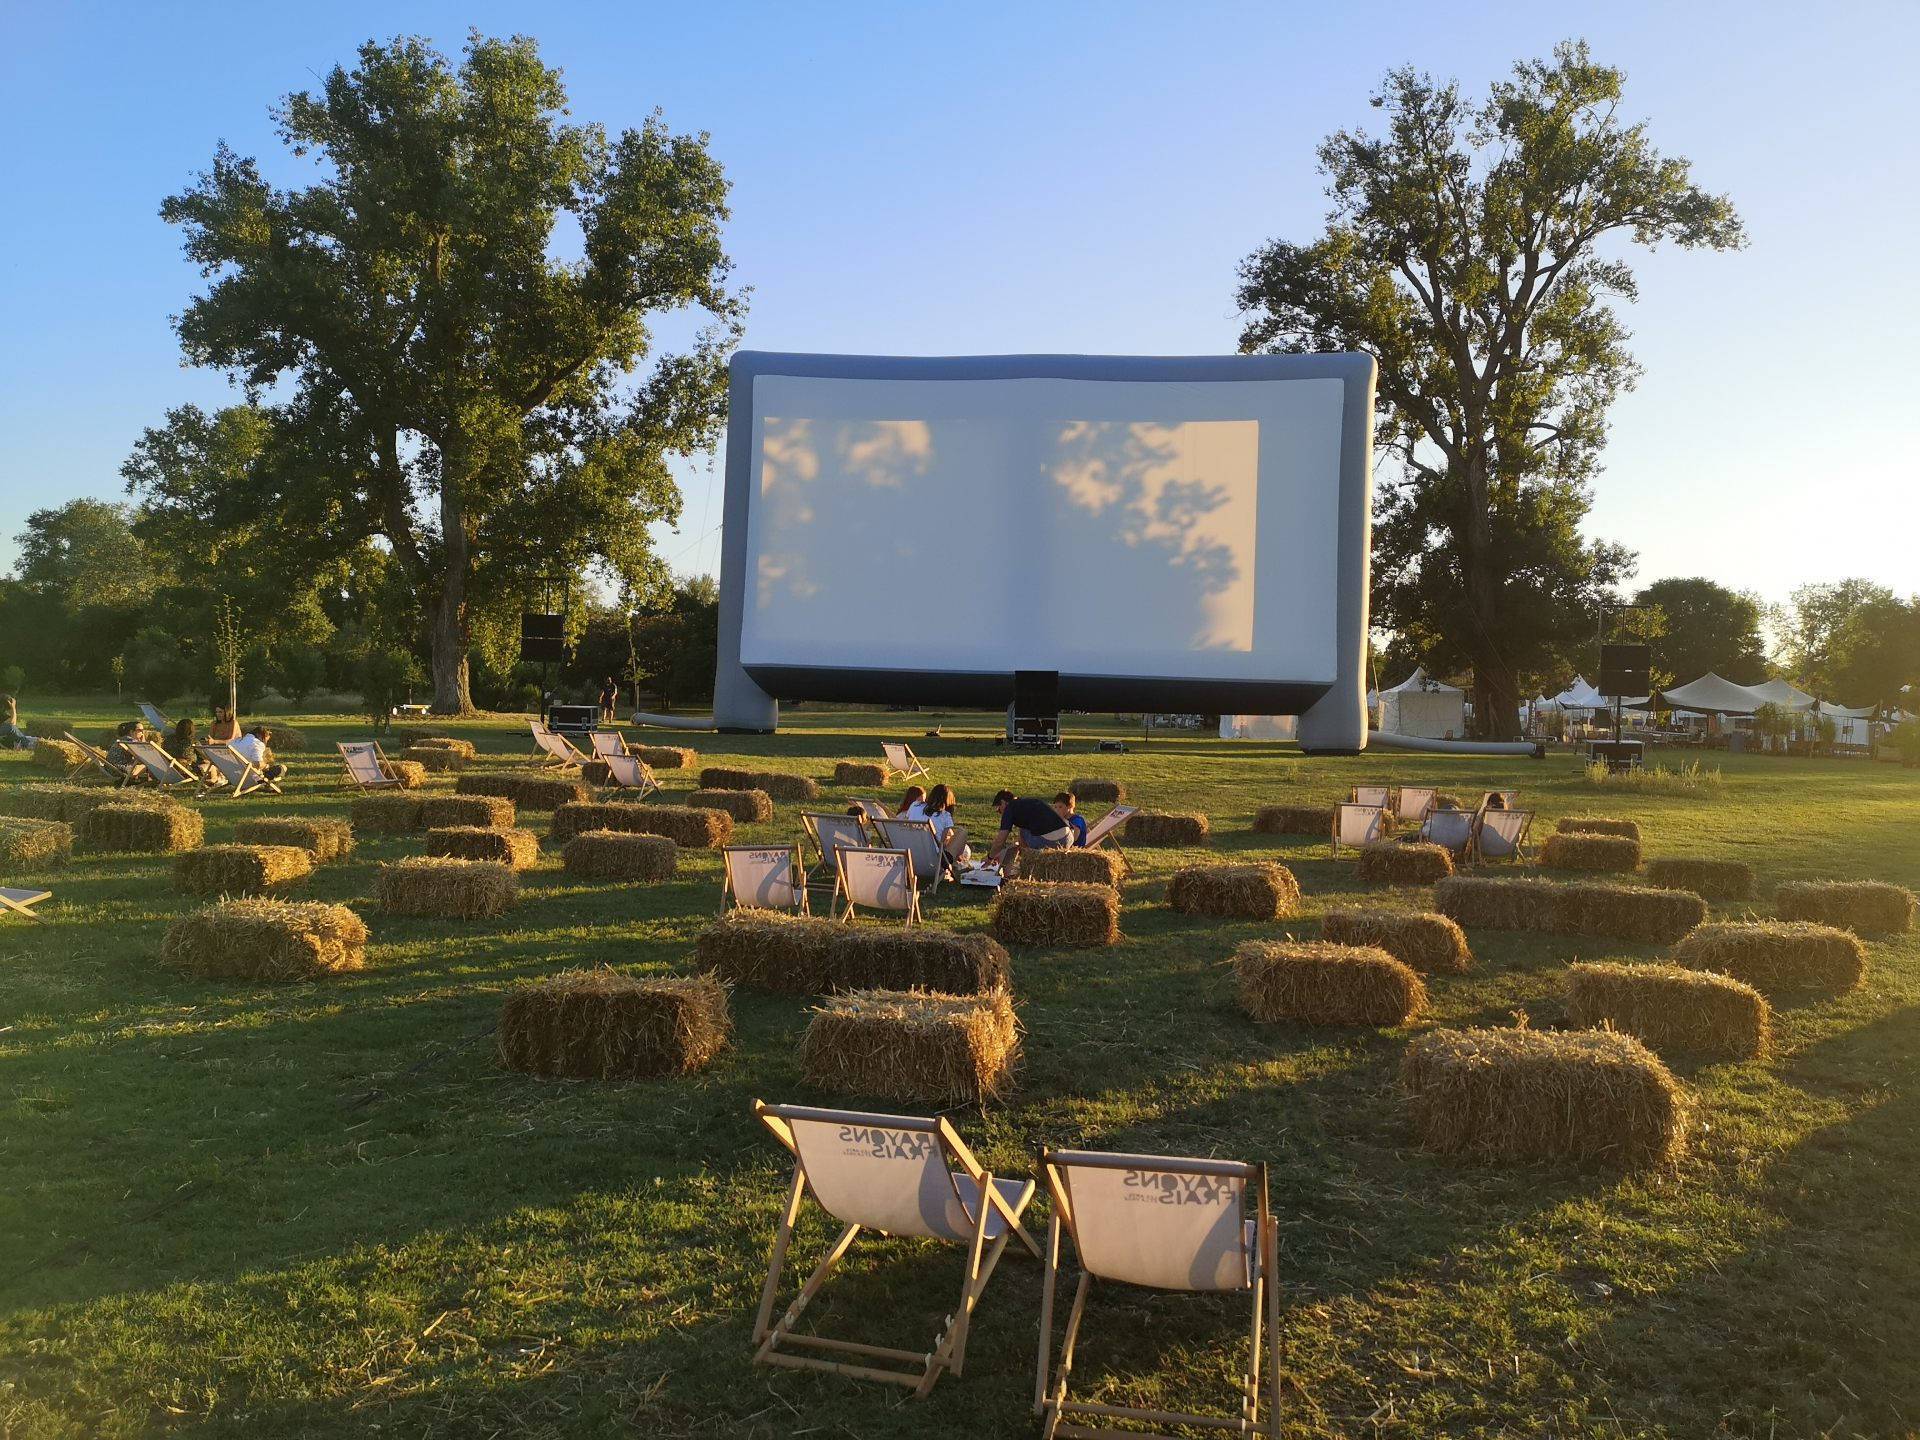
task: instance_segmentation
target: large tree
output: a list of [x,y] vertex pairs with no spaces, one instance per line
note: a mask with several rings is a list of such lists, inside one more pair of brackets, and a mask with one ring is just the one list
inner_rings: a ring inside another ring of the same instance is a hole
[[1866,579],[1850,578],[1839,582],[1798,587],[1780,618],[1783,663],[1796,683],[1825,699],[1856,706],[1900,703],[1902,689],[1920,683],[1920,596],[1906,604],[1888,587]]
[[[665,583],[645,527],[680,513],[668,460],[709,446],[724,415],[726,361],[744,312],[721,241],[729,188],[702,135],[672,135],[658,115],[612,138],[599,126],[565,121],[566,90],[530,40],[472,37],[457,66],[416,38],[362,46],[355,69],[333,69],[318,92],[292,94],[274,113],[283,142],[322,170],[314,184],[276,189],[253,161],[221,147],[209,172],[161,208],[211,282],[176,323],[188,358],[233,373],[253,395],[277,401],[275,461],[249,495],[264,515],[283,517],[320,556],[379,537],[421,597],[429,620],[435,709],[469,709],[468,632],[474,606],[518,592],[534,575],[600,564],[624,582]],[[706,317],[683,349],[653,358],[655,317],[684,309]]]
[[1631,570],[1630,552],[1582,536],[1611,402],[1638,374],[1610,299],[1633,300],[1636,283],[1619,254],[1625,242],[1730,248],[1744,242],[1732,204],[1693,185],[1686,161],[1658,154],[1641,125],[1621,119],[1622,72],[1593,62],[1584,43],[1563,43],[1548,61],[1523,62],[1481,102],[1409,68],[1393,71],[1372,103],[1384,113],[1385,135],[1338,131],[1317,152],[1333,203],[1324,235],[1306,243],[1272,240],[1242,263],[1238,293],[1245,351],[1368,350],[1380,363],[1377,440],[1398,465],[1379,493],[1374,534],[1374,622],[1406,637],[1435,670],[1473,670],[1478,734],[1513,734],[1525,675],[1554,672],[1593,635],[1597,602]]
[[1677,683],[1688,683],[1711,671],[1739,684],[1756,684],[1767,678],[1765,645],[1761,634],[1762,606],[1754,596],[1737,592],[1704,577],[1677,577],[1659,580],[1639,590],[1635,603],[1657,612],[1664,622],[1653,644],[1657,666]]

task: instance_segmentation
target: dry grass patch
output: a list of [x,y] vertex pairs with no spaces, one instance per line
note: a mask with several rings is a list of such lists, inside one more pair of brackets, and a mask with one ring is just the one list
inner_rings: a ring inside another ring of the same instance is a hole
[[627,803],[569,803],[555,810],[550,834],[556,841],[565,841],[591,830],[608,830],[665,836],[684,848],[715,848],[729,844],[733,836],[733,819],[723,811],[693,807]]
[[1364,884],[1410,886],[1433,884],[1455,873],[1451,855],[1444,846],[1423,842],[1404,842],[1388,840],[1375,842],[1362,847],[1358,859],[1358,877]]
[[349,822],[337,819],[282,816],[262,816],[241,819],[234,824],[235,839],[243,843],[266,845],[294,845],[308,851],[317,863],[349,857],[354,849],[353,827]]
[[1007,1088],[1019,1049],[1018,1025],[1006,991],[960,996],[918,991],[863,990],[834,997],[816,1010],[800,1046],[800,1060],[807,1083],[842,1094],[945,1103],[973,1102],[1000,1096]]
[[144,801],[123,800],[93,808],[82,821],[77,835],[84,850],[99,852],[168,853],[196,849],[204,840],[205,826],[201,812],[156,798]]
[[376,884],[376,896],[384,911],[390,914],[458,919],[482,918],[502,914],[516,903],[519,894],[516,872],[506,864],[493,861],[424,857],[411,857],[381,865]]
[[1557,823],[1557,832],[1565,834],[1592,834],[1627,837],[1637,842],[1643,838],[1637,821],[1627,819],[1604,817],[1563,817]]
[[1313,836],[1324,839],[1332,832],[1334,807],[1327,805],[1271,805],[1260,807],[1256,812],[1252,827],[1254,833]]
[[1118,894],[1110,885],[1018,879],[1005,882],[996,893],[990,910],[993,936],[1005,944],[1078,947],[1112,946],[1120,938],[1119,923],[1120,903]]
[[1637,837],[1612,833],[1564,832],[1549,835],[1541,847],[1538,864],[1545,869],[1590,872],[1631,872],[1637,870],[1641,861],[1641,845]]
[[1210,824],[1207,815],[1196,813],[1143,811],[1129,818],[1121,827],[1127,842],[1145,846],[1196,847],[1210,844]]
[[1410,968],[1383,949],[1321,942],[1243,941],[1233,955],[1239,1003],[1256,1021],[1335,1025],[1390,1026],[1403,1024],[1425,1010],[1428,998],[1424,984]]
[[839,786],[859,786],[876,788],[885,787],[889,773],[887,767],[878,763],[848,760],[842,760],[835,763],[832,783]]
[[1294,874],[1285,867],[1271,862],[1240,865],[1209,865],[1185,867],[1175,872],[1168,883],[1167,900],[1171,908],[1182,914],[1261,920],[1271,920],[1293,916],[1299,911],[1300,889]]
[[503,1005],[497,1031],[500,1061],[506,1068],[541,1077],[616,1080],[687,1074],[703,1069],[729,1042],[731,1022],[726,988],[710,976],[635,978],[603,968],[569,970],[513,990]]
[[534,832],[522,829],[456,825],[430,828],[426,834],[425,852],[428,856],[500,862],[517,871],[529,869],[537,864],[539,856],[539,839]]
[[1762,921],[1758,922],[1719,922],[1700,926],[1675,945],[1671,958],[1680,966],[1732,976],[1769,996],[1800,991],[1843,992],[1857,988],[1864,981],[1867,959],[1865,947],[1855,934],[1840,928],[1803,921]]
[[1775,891],[1776,909],[1782,919],[1808,921],[1851,930],[1858,934],[1872,936],[1906,932],[1914,927],[1917,900],[1914,892],[1903,887],[1879,881],[1786,882]]
[[689,807],[711,809],[723,812],[736,822],[747,823],[765,822],[773,818],[774,809],[773,800],[766,792],[759,790],[716,790],[701,789],[691,792],[686,800]]
[[381,791],[354,796],[350,803],[350,821],[352,829],[358,834],[387,835],[411,834],[421,828],[421,810],[423,802],[418,796],[390,791]]
[[1749,899],[1755,896],[1756,883],[1753,868],[1744,861],[1687,857],[1670,857],[1649,860],[1645,874],[1650,882],[1657,887],[1692,891],[1706,899],[1728,900]]
[[1684,1150],[1688,1108],[1683,1092],[1658,1057],[1634,1037],[1609,1031],[1544,1032],[1517,1028],[1440,1030],[1410,1043],[1400,1073],[1415,1131],[1424,1148],[1442,1154],[1497,1161],[1569,1160],[1638,1169],[1671,1164]]
[[0,875],[38,871],[65,864],[71,857],[74,841],[73,826],[61,821],[7,817],[0,819]]
[[1126,794],[1124,785],[1117,780],[1085,777],[1072,779],[1067,788],[1081,803],[1099,803],[1116,804],[1125,802]]
[[950,994],[970,994],[1008,987],[1011,979],[1008,951],[987,934],[959,934],[949,931],[842,924],[828,945],[824,959],[824,988],[831,990],[928,990]]
[[1125,874],[1126,864],[1122,856],[1114,850],[1077,848],[1023,849],[1019,852],[1018,873],[1021,878],[1043,881],[1060,881],[1099,884],[1117,888]]
[[161,952],[165,962],[200,977],[299,980],[364,968],[368,931],[363,921],[352,910],[340,905],[260,899],[232,899],[177,919],[168,929]]
[[477,772],[461,774],[455,782],[455,792],[460,795],[495,796],[512,801],[518,810],[553,811],[566,804],[588,801],[590,794],[587,786],[580,780],[529,771],[523,772]]
[[678,845],[666,836],[593,829],[577,835],[566,843],[563,852],[563,865],[568,873],[582,878],[644,883],[673,879],[677,869]]
[[1658,1052],[1677,1050],[1715,1058],[1744,1059],[1765,1057],[1770,1045],[1771,1010],[1755,987],[1724,975],[1662,964],[1574,963],[1567,969],[1568,1021],[1581,1028],[1617,1030],[1638,1038]]
[[437,829],[455,827],[512,828],[516,819],[515,802],[505,797],[485,795],[454,794],[437,796],[423,801],[419,824],[422,829]]
[[202,897],[255,895],[306,879],[312,872],[314,860],[311,852],[302,847],[287,845],[230,844],[209,846],[175,855],[172,870],[174,888],[183,893]]
[[1323,921],[1322,940],[1339,945],[1379,948],[1416,970],[1432,973],[1464,973],[1471,968],[1471,952],[1465,935],[1458,924],[1446,915],[1428,912],[1405,912],[1381,909],[1341,909],[1330,912]]
[[755,910],[734,910],[700,932],[695,943],[695,962],[700,968],[734,984],[784,993],[815,994],[827,989],[827,951],[844,929],[829,919]]

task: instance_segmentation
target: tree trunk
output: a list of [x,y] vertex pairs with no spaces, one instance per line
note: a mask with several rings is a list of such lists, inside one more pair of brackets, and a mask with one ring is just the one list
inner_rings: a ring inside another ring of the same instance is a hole
[[441,500],[442,533],[445,553],[440,589],[430,612],[431,661],[434,695],[431,709],[437,715],[466,715],[474,711],[470,690],[465,585],[469,564],[470,544],[453,481],[443,480]]
[[1519,738],[1519,713],[1523,700],[1506,667],[1493,660],[1483,664],[1477,663],[1474,672],[1475,738],[1490,740],[1510,740]]

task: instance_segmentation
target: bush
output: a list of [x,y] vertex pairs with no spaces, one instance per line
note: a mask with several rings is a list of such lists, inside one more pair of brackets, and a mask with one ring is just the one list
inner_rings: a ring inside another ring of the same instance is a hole
[[1301,889],[1290,869],[1276,864],[1188,866],[1177,871],[1169,882],[1167,896],[1170,907],[1179,913],[1256,920],[1273,920],[1298,914]]
[[1605,761],[1596,761],[1586,766],[1583,783],[1586,789],[1614,792],[1692,795],[1718,795],[1724,788],[1724,778],[1718,767],[1708,768],[1695,761],[1673,769],[1660,765],[1610,773]]
[[537,1076],[611,1080],[686,1074],[702,1069],[727,1045],[731,1024],[726,988],[709,976],[634,978],[601,968],[571,970],[515,989],[504,1003],[497,1031],[500,1059],[505,1068]]
[[1636,1037],[1658,1051],[1679,1050],[1717,1058],[1747,1059],[1765,1056],[1769,1047],[1771,1014],[1767,1003],[1752,986],[1726,976],[1669,965],[1645,964],[1575,963],[1568,967],[1568,1020],[1580,1028],[1617,1030]]

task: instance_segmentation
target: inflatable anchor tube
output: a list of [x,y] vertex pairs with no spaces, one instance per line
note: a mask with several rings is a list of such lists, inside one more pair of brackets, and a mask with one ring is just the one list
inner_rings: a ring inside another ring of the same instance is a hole
[[1527,741],[1504,742],[1449,740],[1407,736],[1375,731],[1369,733],[1368,748],[1378,747],[1436,754],[1529,756],[1533,758],[1544,758],[1545,748],[1543,744]]
[[633,724],[639,726],[650,726],[669,729],[711,731],[715,729],[713,716],[663,715],[636,711],[630,719]]

